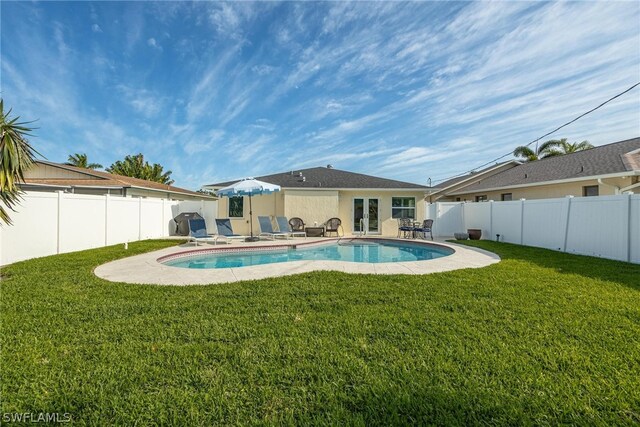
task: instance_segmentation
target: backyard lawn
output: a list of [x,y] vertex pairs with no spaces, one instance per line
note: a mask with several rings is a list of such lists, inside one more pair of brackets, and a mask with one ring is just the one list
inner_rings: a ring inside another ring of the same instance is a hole
[[114,284],[94,277],[92,268],[111,260],[176,244],[174,240],[131,243],[127,251],[117,246],[21,262],[2,269],[0,304],[1,386],[0,413],[68,413],[77,424],[125,425],[168,424],[195,425],[230,424],[415,424],[488,425],[539,424],[630,425],[640,423],[640,266],[486,241],[472,244],[498,253],[504,261],[488,267],[421,276],[376,276],[321,272],[257,281],[222,285],[177,287]]

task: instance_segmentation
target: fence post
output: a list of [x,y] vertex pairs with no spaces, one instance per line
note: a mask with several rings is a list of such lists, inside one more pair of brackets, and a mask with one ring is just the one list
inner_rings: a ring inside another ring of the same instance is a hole
[[163,197],[162,202],[162,208],[161,206],[162,212],[162,221],[160,237],[166,237],[166,224],[165,215],[166,205],[166,201]]
[[139,202],[138,205],[139,215],[138,228],[139,226],[138,240],[142,240],[142,197],[140,197],[138,198]]
[[489,212],[490,217],[489,222],[489,240],[492,240],[493,238],[493,215],[494,201],[492,200],[489,201],[490,205]]
[[521,203],[520,222],[520,245],[524,245],[524,212],[526,199],[522,198],[520,199]]
[[564,234],[564,238],[562,251],[565,252],[567,251],[568,236],[569,230],[570,216],[571,204],[573,196],[571,195],[570,195],[566,197],[567,201],[566,217]]
[[61,207],[63,196],[63,191],[58,191],[57,204],[57,236],[56,253],[60,255],[61,241]]
[[632,216],[631,207],[631,194],[627,194],[626,201],[626,208],[627,212],[625,228],[626,230],[625,234],[627,242],[626,247],[626,261],[631,263],[631,214]]
[[104,195],[105,199],[105,229],[104,246],[108,246],[108,233],[109,227],[108,229],[109,220],[108,215],[110,200],[110,196],[108,193]]

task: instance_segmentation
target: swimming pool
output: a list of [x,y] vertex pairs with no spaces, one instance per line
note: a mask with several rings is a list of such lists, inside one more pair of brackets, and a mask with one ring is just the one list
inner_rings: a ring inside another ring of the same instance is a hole
[[215,269],[234,268],[295,261],[308,261],[317,260],[340,261],[360,263],[384,263],[422,261],[444,257],[454,253],[453,249],[439,245],[389,240],[378,240],[353,239],[346,241],[336,242],[308,247],[303,245],[279,247],[267,250],[249,250],[229,252],[211,250],[204,254],[193,255],[160,261],[165,265],[175,267],[193,269]]

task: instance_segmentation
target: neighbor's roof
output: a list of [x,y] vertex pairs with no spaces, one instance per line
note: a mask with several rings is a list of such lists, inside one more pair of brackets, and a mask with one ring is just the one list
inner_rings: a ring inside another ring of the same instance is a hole
[[460,194],[507,187],[564,180],[579,180],[599,176],[629,172],[630,174],[640,173],[640,138],[631,139],[609,144],[578,152],[525,163],[481,180],[468,186],[457,189],[454,194]]
[[[313,168],[290,171],[264,176],[256,177],[259,180],[278,185],[284,188],[316,189],[320,188],[343,189],[406,189],[425,190],[430,187],[417,184],[383,178],[325,167],[317,167]],[[231,181],[207,185],[207,187],[220,188],[230,185],[239,180]]]
[[45,165],[59,168],[79,173],[87,176],[87,179],[60,178],[26,178],[24,183],[34,185],[39,185],[69,187],[90,187],[139,188],[207,198],[212,197],[205,194],[174,186],[167,185],[156,182],[99,171],[46,161],[39,160],[34,163],[40,163]]
[[439,192],[448,188],[456,185],[468,180],[472,181],[477,179],[478,180],[482,179],[482,177],[495,170],[495,173],[499,173],[499,169],[509,167],[514,167],[520,164],[520,162],[515,160],[511,160],[503,162],[494,164],[483,169],[449,179],[438,184],[433,186],[435,191]]

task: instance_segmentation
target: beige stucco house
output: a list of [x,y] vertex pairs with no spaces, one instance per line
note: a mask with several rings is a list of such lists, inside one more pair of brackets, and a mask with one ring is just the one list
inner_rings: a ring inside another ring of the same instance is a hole
[[39,160],[25,172],[25,182],[20,185],[23,190],[38,191],[64,191],[69,193],[93,195],[103,195],[107,194],[121,196],[157,198],[172,200],[215,200],[214,197],[182,188],[141,179],[112,174],[105,172],[46,161]]
[[[281,186],[282,190],[268,195],[254,196],[252,200],[254,231],[259,229],[257,215],[296,217],[301,218],[307,226],[321,225],[331,218],[336,217],[341,220],[345,235],[351,235],[363,232],[372,235],[392,236],[397,234],[397,218],[403,216],[423,221],[425,214],[424,196],[428,187],[416,184],[382,178],[335,169],[330,166],[290,171],[259,177],[255,179]],[[218,218],[231,218],[234,233],[249,234],[249,206],[247,197],[231,199],[225,197],[218,200]],[[216,190],[232,184],[238,180],[207,185],[206,188]]]
[[634,138],[574,153],[526,163],[515,161],[500,163],[474,173],[454,178],[439,184],[428,192],[426,201],[470,201],[536,199],[572,196],[576,197],[621,194],[627,192],[640,192],[640,138]]

